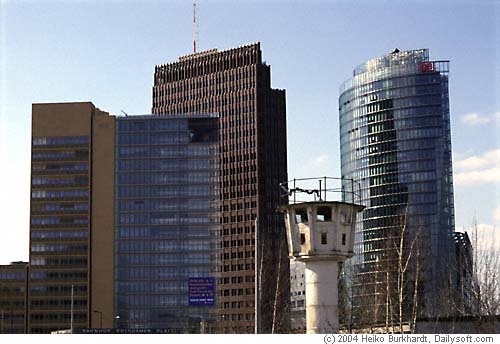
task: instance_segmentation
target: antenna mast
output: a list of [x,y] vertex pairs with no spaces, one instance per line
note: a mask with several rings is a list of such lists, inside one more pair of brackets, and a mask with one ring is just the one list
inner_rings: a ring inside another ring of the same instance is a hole
[[195,54],[196,52],[197,31],[196,14],[196,0],[194,0],[193,3],[193,48]]

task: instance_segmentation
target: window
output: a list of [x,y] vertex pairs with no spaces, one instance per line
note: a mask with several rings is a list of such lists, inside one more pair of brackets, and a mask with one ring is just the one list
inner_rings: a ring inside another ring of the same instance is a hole
[[321,243],[322,245],[326,245],[327,243],[327,233],[321,233]]
[[305,238],[305,234],[303,233],[301,233],[300,236],[301,241],[301,245],[304,245],[306,240]]
[[317,221],[323,222],[324,221],[331,221],[332,219],[332,215],[331,208],[329,207],[319,207],[317,210]]
[[296,216],[296,223],[307,223],[308,221],[307,213],[307,209],[305,208],[300,208],[295,210]]

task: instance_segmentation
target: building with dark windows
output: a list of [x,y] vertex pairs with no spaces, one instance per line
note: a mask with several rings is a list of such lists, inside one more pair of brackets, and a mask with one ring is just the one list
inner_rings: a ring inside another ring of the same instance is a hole
[[28,263],[24,262],[14,262],[8,265],[0,265],[0,334],[26,333],[26,300],[27,296],[26,292],[27,282]]
[[305,263],[294,260],[290,260],[290,291],[291,295],[290,306],[290,321],[291,325],[290,327],[291,333],[306,333],[306,308],[305,301],[306,297],[305,292]]
[[176,62],[155,66],[152,112],[160,116],[167,116],[183,113],[218,113],[220,117],[220,194],[221,249],[221,279],[216,291],[219,298],[219,332],[234,333],[250,333],[254,332],[255,296],[255,219],[258,218],[260,245],[263,258],[259,273],[262,277],[260,290],[261,302],[261,329],[262,333],[287,331],[289,324],[289,268],[283,218],[275,211],[278,206],[287,202],[285,198],[280,199],[279,183],[287,179],[286,124],[285,91],[271,88],[270,66],[263,62],[260,42],[220,52],[215,49],[182,57]]
[[461,315],[479,314],[479,308],[478,295],[481,295],[476,274],[474,264],[472,243],[467,232],[454,232],[455,250],[455,258],[457,262],[457,269],[456,280],[457,290],[455,299],[455,303]]
[[[442,312],[439,302],[446,299],[449,290],[454,287],[454,219],[448,79],[449,61],[430,61],[428,49],[405,51],[395,49],[392,53],[369,61],[357,67],[352,78],[341,84],[339,101],[341,158],[342,177],[358,180],[362,187],[362,197],[367,207],[360,215],[357,228],[354,265],[357,278],[353,280],[354,296],[353,306],[360,309],[359,322],[363,322],[362,316],[377,321],[386,321],[388,303],[395,307],[399,302],[386,292],[403,290],[404,298],[403,310],[406,317],[414,311],[415,288],[418,293],[418,313],[422,315],[433,315]],[[397,263],[409,261],[402,283],[398,287],[398,277],[402,275]]]
[[94,107],[91,102],[79,103],[33,104],[32,113],[31,205],[30,224],[30,264],[28,333],[48,333],[59,330],[95,327],[113,327],[113,302],[114,178],[114,118]]
[[116,119],[116,159],[115,266],[115,312],[117,329],[163,329],[170,333],[212,333],[216,320],[216,304],[215,285],[220,276],[219,189],[219,143],[217,114],[205,115],[143,116],[120,117]]

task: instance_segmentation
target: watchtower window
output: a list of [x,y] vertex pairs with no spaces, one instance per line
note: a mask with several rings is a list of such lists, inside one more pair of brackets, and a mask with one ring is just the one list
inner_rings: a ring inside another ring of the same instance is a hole
[[297,208],[295,212],[296,216],[296,223],[306,223],[308,222],[307,209],[305,208],[299,208],[298,210]]
[[350,224],[352,223],[351,214],[349,211],[341,211],[340,214],[340,222],[343,224]]
[[346,246],[344,245],[346,245],[346,235],[344,232],[342,235],[342,245]]
[[321,243],[322,245],[326,245],[327,243],[327,233],[321,233]]
[[306,240],[305,238],[305,234],[303,233],[300,234],[301,245],[304,245]]
[[332,219],[332,212],[330,207],[319,207],[317,210],[317,221],[323,222],[324,221],[331,221]]

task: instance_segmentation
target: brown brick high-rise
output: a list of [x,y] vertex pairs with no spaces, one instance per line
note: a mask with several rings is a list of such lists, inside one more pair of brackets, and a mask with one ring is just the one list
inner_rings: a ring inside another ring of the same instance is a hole
[[215,49],[179,58],[178,62],[156,66],[154,80],[152,113],[162,115],[185,113],[205,113],[216,112],[220,113],[221,183],[222,267],[220,283],[217,287],[218,305],[220,312],[219,332],[240,333],[250,333],[254,331],[254,290],[255,268],[254,220],[258,216],[260,248],[263,256],[261,274],[261,332],[285,332],[289,326],[289,265],[283,219],[275,210],[287,199],[280,199],[279,183],[287,179],[286,120],[285,91],[271,89],[270,67],[262,62],[260,43],[219,52]]

